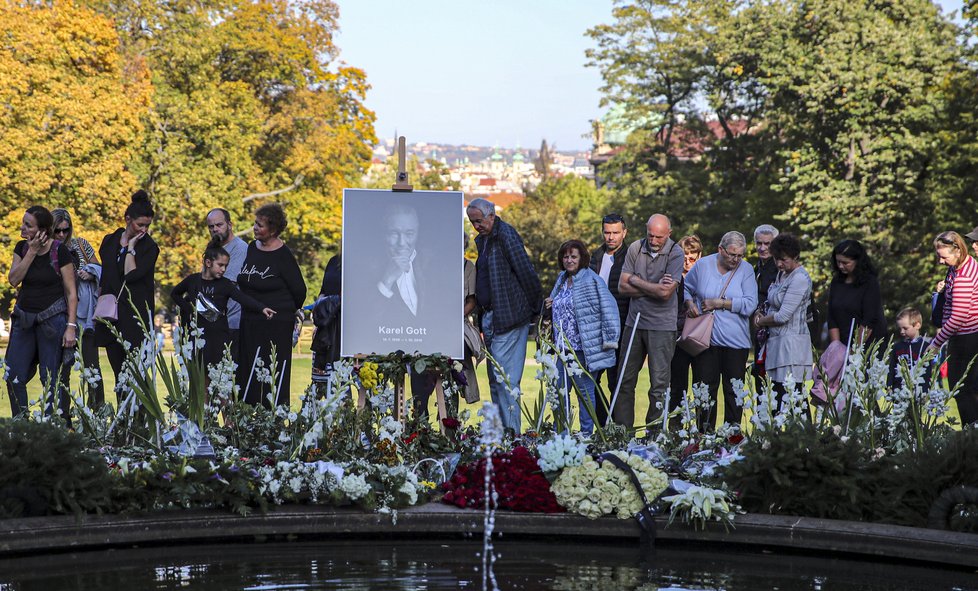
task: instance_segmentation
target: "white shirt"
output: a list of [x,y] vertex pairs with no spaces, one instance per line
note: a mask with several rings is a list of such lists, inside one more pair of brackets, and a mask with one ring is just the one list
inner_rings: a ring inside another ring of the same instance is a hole
[[601,265],[599,275],[607,286],[609,283],[610,273],[614,263],[614,255],[610,253],[605,253],[603,256]]
[[[412,253],[410,266],[408,271],[401,274],[396,281],[397,290],[401,298],[412,314],[416,316],[418,303],[415,275],[413,269],[413,262],[417,253]],[[388,299],[394,296],[394,292],[386,287],[382,282],[378,282],[377,286],[382,295]]]

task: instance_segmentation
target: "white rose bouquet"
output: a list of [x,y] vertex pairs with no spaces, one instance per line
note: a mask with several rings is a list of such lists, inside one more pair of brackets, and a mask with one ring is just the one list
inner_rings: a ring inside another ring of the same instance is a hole
[[[552,487],[558,503],[569,511],[593,519],[614,513],[621,519],[631,518],[643,508],[643,502],[629,475],[608,462],[599,463],[588,455],[580,466],[565,468]],[[617,451],[612,453],[627,463],[635,473],[648,499],[652,502],[668,487],[667,476],[642,457]]]
[[580,466],[586,454],[587,444],[577,440],[568,434],[560,434],[536,448],[539,455],[538,463],[541,469],[547,473],[556,472],[566,467]]

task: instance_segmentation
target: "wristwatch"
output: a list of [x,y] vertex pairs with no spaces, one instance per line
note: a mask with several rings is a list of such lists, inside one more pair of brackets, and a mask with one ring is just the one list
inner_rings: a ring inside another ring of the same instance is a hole
[[127,254],[134,256],[136,255],[135,250],[131,249],[127,251]]

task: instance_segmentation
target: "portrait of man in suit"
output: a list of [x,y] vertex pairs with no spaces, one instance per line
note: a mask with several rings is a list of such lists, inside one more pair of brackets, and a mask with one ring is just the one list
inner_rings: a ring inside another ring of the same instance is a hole
[[402,319],[419,318],[424,304],[421,297],[422,289],[420,263],[416,246],[418,240],[420,226],[418,214],[414,208],[404,204],[396,204],[389,208],[383,217],[384,238],[388,256],[383,272],[375,287],[387,304],[388,309],[397,310]]
[[399,351],[462,357],[462,309],[464,305],[462,267],[457,264],[462,251],[462,224],[463,196],[461,192],[429,191],[397,192],[373,189],[344,189],[342,263],[341,352],[343,356],[362,354],[385,354]]

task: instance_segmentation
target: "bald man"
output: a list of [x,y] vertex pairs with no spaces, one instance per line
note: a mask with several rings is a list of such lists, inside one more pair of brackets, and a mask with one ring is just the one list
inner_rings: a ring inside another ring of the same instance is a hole
[[635,391],[638,375],[647,357],[650,378],[649,405],[643,425],[650,423],[658,414],[655,404],[657,400],[663,399],[670,382],[670,365],[676,344],[679,297],[676,293],[683,270],[684,252],[671,238],[672,229],[670,219],[661,213],[649,217],[646,227],[647,236],[629,245],[619,280],[618,293],[630,297],[629,310],[622,341],[626,345],[634,327],[635,334],[629,354],[626,359],[624,350],[619,361],[620,390],[612,414],[613,421],[628,427],[634,426],[635,414]]

